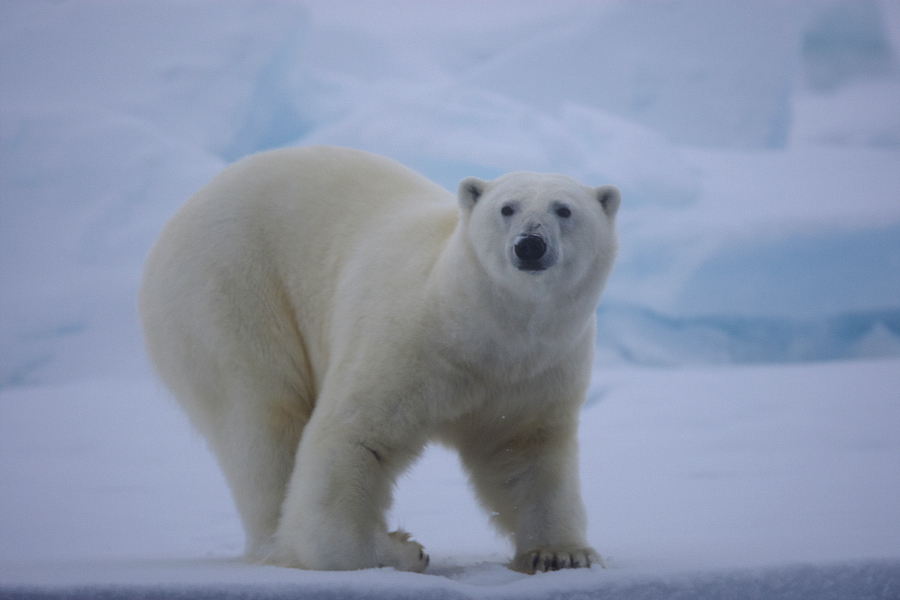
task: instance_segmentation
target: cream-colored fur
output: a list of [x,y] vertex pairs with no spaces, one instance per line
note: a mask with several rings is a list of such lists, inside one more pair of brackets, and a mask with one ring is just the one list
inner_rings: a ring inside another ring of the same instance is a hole
[[457,447],[481,500],[515,544],[514,568],[527,572],[588,565],[599,560],[584,538],[585,518],[578,482],[576,428],[590,373],[596,306],[613,262],[616,244],[613,223],[620,196],[614,187],[589,188],[561,175],[515,173],[487,182],[469,177],[460,183],[458,197],[391,160],[351,149],[315,147],[264,152],[231,165],[188,201],[165,228],[148,259],[138,304],[150,359],[219,459],[244,523],[248,555],[265,562],[311,569],[341,570],[383,566],[422,572],[429,558],[405,532],[388,533],[385,520],[394,481],[431,439]]

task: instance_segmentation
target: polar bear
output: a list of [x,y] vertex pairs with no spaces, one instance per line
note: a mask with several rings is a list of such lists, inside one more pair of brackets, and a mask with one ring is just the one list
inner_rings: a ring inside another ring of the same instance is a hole
[[167,224],[147,259],[139,297],[139,311],[148,353],[157,370],[217,457],[234,497],[246,533],[248,557],[261,562],[317,570],[349,570],[383,566],[422,572],[430,559],[404,531],[388,532],[385,519],[395,480],[430,440],[456,447],[484,507],[516,545],[511,567],[526,573],[594,565],[600,558],[585,540],[586,517],[579,490],[576,428],[591,369],[596,307],[613,264],[617,244],[613,223],[621,198],[615,186],[588,187],[560,174],[511,173],[489,182],[467,177],[458,184],[458,197],[392,160],[347,148],[309,147],[262,152],[229,166],[190,199]]

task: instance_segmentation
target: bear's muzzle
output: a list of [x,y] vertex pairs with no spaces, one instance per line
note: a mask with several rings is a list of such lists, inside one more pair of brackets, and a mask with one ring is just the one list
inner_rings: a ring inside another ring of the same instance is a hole
[[517,259],[515,266],[520,270],[529,271],[540,271],[545,270],[549,265],[543,260],[547,253],[548,246],[543,236],[536,234],[524,234],[518,236],[514,242],[514,252]]

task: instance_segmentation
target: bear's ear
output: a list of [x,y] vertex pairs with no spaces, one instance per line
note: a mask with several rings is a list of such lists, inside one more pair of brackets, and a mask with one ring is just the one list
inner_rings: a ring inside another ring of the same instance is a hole
[[600,203],[604,211],[608,218],[613,218],[616,214],[619,208],[621,201],[620,191],[617,187],[610,185],[605,185],[594,188],[594,192],[595,196]]
[[458,198],[460,206],[465,210],[471,210],[475,205],[485,189],[487,182],[474,177],[466,177],[459,182],[458,189]]

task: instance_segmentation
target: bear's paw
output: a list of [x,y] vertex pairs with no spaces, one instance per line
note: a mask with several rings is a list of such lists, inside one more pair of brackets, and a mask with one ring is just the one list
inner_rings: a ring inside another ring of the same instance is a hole
[[430,561],[429,555],[425,553],[422,545],[410,539],[410,534],[401,530],[397,530],[388,534],[388,547],[379,552],[379,561],[382,566],[394,567],[398,570],[416,572],[420,573],[425,571]]
[[574,568],[588,568],[594,565],[604,566],[601,558],[593,549],[589,548],[538,548],[518,554],[513,560],[512,568],[517,571],[528,574]]

